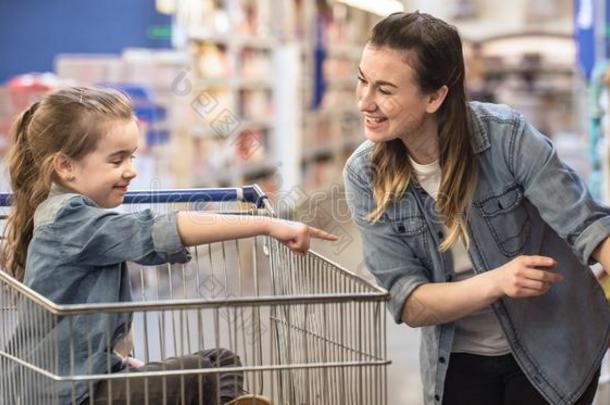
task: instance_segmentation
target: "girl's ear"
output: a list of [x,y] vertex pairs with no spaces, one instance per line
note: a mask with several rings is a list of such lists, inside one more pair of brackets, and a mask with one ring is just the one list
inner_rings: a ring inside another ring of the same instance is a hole
[[434,114],[442,105],[448,93],[448,86],[444,85],[430,95],[428,99],[428,104],[426,107],[426,112],[430,114]]
[[53,167],[59,179],[65,182],[69,182],[75,180],[74,171],[74,167],[73,160],[61,152],[57,153],[53,160]]

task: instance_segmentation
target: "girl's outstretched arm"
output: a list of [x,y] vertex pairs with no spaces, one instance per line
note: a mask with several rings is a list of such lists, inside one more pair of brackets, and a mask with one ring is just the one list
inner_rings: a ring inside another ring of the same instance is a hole
[[295,253],[303,255],[309,250],[310,237],[332,241],[337,241],[337,236],[310,226],[301,223],[261,216],[229,215],[184,211],[177,213],[177,223],[178,233],[184,246],[190,246],[250,237],[260,235],[270,235],[283,243]]

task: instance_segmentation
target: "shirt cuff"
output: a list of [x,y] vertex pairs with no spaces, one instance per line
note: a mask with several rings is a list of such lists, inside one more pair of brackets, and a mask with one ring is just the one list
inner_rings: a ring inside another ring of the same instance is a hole
[[167,214],[156,216],[154,219],[152,234],[153,244],[157,253],[165,258],[169,263],[185,263],[190,261],[192,257],[188,249],[185,248],[178,234],[176,216],[176,212],[172,212]]
[[405,277],[394,284],[390,291],[390,300],[388,303],[388,307],[393,316],[394,320],[397,324],[403,323],[402,317],[403,315],[403,309],[406,301],[413,291],[418,287],[429,282],[427,279],[418,277]]
[[574,247],[581,256],[580,257],[582,263],[590,265],[594,264],[598,261],[591,257],[593,252],[599,245],[602,242],[610,235],[610,216],[608,216],[597,220],[587,227],[574,242]]

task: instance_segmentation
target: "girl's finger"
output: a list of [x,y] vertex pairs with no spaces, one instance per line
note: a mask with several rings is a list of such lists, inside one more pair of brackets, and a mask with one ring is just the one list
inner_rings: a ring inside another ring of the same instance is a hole
[[297,238],[298,239],[294,239],[287,241],[286,245],[293,251],[295,252],[299,252],[306,253],[309,249],[309,241],[305,239],[301,239]]
[[336,241],[338,240],[338,236],[311,226],[310,225],[309,230],[310,236],[314,238],[332,241]]

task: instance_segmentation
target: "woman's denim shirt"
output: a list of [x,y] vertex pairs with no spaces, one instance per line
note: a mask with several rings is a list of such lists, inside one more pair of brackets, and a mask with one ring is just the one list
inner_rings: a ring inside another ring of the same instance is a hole
[[[528,123],[522,116],[506,106],[469,102],[473,136],[473,146],[479,161],[478,181],[468,220],[468,228],[471,239],[469,254],[477,274],[492,270],[521,255],[542,255],[552,257],[558,262],[555,271],[563,275],[563,279],[542,296],[527,298],[502,298],[492,305],[517,361],[533,385],[553,404],[572,404],[581,396],[597,370],[608,346],[610,311],[603,292],[588,265],[593,263],[591,255],[597,245],[610,235],[610,209],[594,200],[575,172],[560,160],[551,142]],[[389,308],[396,322],[400,322],[405,301],[418,285],[433,282],[451,282],[455,277],[450,251],[440,254],[438,248],[443,238],[443,227],[432,199],[416,182],[411,182],[401,199],[391,204],[378,222],[372,223],[364,219],[374,208],[370,171],[372,143],[367,141],[356,150],[345,165],[344,176],[348,201],[354,220],[362,234],[365,264],[382,286],[389,290],[391,297]],[[425,404],[442,404],[444,382],[452,347],[454,324],[422,327],[420,354]]]
[[[166,263],[183,263],[189,261],[191,256],[181,243],[177,230],[175,213],[155,216],[150,210],[124,214],[101,208],[90,199],[82,195],[72,193],[54,184],[48,198],[37,208],[34,218],[34,233],[28,249],[24,283],[57,304],[81,304],[123,302],[131,301],[131,287],[125,261],[131,261],[146,265],[154,265]],[[64,376],[108,373],[115,370],[120,359],[110,353],[114,344],[124,337],[130,327],[131,315],[123,313],[98,313],[61,318],[49,333],[46,340],[57,342],[58,354],[57,374]],[[59,403],[71,403],[72,395],[77,399],[77,403],[88,395],[88,382],[75,384],[73,393],[71,384],[61,384],[53,390],[59,398]],[[29,351],[33,359],[46,353],[35,353],[50,348],[38,341],[35,348],[20,348]],[[73,348],[74,358],[69,357]]]

